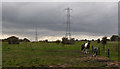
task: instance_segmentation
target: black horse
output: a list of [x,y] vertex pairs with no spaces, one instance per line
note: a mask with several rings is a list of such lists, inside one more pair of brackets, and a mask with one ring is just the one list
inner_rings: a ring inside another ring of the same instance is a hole
[[89,49],[90,49],[90,45],[91,41],[87,41],[89,42],[85,43],[81,46],[81,50],[84,51],[85,54],[90,53],[86,50]]

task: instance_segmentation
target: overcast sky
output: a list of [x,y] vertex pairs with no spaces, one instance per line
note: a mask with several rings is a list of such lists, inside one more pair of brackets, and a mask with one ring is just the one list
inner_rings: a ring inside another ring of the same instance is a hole
[[118,33],[118,7],[117,2],[78,2],[74,3],[72,2],[68,3],[62,2],[64,3],[52,2],[54,3],[46,2],[48,3],[40,2],[6,2],[2,3],[2,21],[3,33],[3,37],[1,38],[4,38],[8,37],[12,35],[15,35],[21,38],[27,37],[28,38],[32,40],[35,40],[35,27],[37,27],[38,35],[39,40],[45,39],[52,40],[61,39],[64,35],[65,37],[66,17],[67,12],[63,9],[69,8],[68,7],[72,9],[71,14],[71,31],[72,37],[79,39],[95,39],[100,38],[104,36],[108,36],[109,37],[113,35]]

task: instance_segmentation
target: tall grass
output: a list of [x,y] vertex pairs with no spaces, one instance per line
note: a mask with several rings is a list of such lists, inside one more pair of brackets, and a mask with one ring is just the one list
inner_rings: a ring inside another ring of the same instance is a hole
[[[34,43],[28,42],[23,42],[17,45],[18,44],[9,44],[4,42],[2,43],[2,47],[3,67],[9,66],[8,67],[24,66],[28,67],[33,65],[37,66],[52,65],[63,64],[67,63],[68,65],[66,66],[70,67],[73,66],[77,67],[76,66],[80,67],[82,64],[82,66],[86,66],[93,65],[94,67],[94,64],[92,64],[85,62],[82,61],[75,58],[79,58],[79,59],[86,55],[80,53],[81,51],[81,45],[85,43],[85,41],[79,41],[81,42],[77,42],[73,45],[64,45],[64,47],[61,43],[59,44],[54,43],[38,42]],[[112,60],[118,61],[118,44],[117,42],[113,42],[109,41],[105,46],[105,51],[102,50],[102,46],[104,46],[100,43],[98,43],[94,41],[92,41],[91,44],[91,46],[98,47],[100,47],[101,51],[101,56],[107,57],[107,51],[108,47],[110,50],[110,57],[108,57]],[[90,50],[90,54],[93,54],[92,51],[91,47]],[[98,63],[98,66],[103,65],[102,63]]]

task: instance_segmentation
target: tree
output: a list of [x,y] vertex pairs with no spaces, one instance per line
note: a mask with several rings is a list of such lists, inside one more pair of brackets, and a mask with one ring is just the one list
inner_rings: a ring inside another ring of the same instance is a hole
[[56,42],[58,45],[61,41],[60,40],[56,40]]
[[75,42],[74,38],[69,39],[65,37],[62,38],[62,43],[65,44],[74,44]]
[[77,38],[76,41],[79,41]]
[[97,39],[97,43],[100,43],[100,39]]
[[46,42],[48,42],[47,38],[45,41]]
[[6,39],[2,39],[2,42],[8,42],[8,40]]
[[116,35],[112,35],[111,39],[110,37],[111,41],[118,41],[120,38],[120,37]]
[[107,37],[106,36],[102,38],[103,50],[105,50],[105,44],[107,44]]
[[15,37],[16,36],[12,36],[8,38],[7,37],[8,44],[19,44],[19,38]]
[[83,40],[86,41],[87,41],[87,39]]
[[91,40],[94,41],[94,39]]
[[23,42],[23,39],[19,39],[19,42]]
[[23,42],[29,42],[31,41],[26,38],[25,39],[24,37]]
[[107,41],[110,41],[110,39],[107,39]]
[[107,44],[107,37],[106,36],[102,38],[102,44]]
[[75,43],[75,39],[73,38],[70,39],[70,44],[74,44]]
[[68,44],[68,38],[63,37],[62,40],[63,45],[64,44]]

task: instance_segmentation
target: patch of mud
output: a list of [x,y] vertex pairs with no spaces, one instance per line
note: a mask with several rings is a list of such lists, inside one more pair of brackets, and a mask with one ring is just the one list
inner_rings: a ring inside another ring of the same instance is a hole
[[119,63],[115,61],[113,61],[106,57],[100,56],[99,55],[95,57],[92,56],[92,54],[86,54],[85,56],[76,58],[76,60],[84,62],[93,63],[102,63],[106,66],[104,67],[118,67],[119,65]]
[[107,66],[110,66],[115,67],[113,66],[118,67],[119,67],[119,63],[117,62],[107,62],[107,64],[106,62]]
[[56,65],[51,65],[48,67],[67,67],[68,64],[58,64]]
[[93,60],[93,62],[98,62],[103,63],[107,66],[105,67],[118,67],[119,65],[119,63],[115,61],[111,61],[109,58],[101,56],[94,57],[90,56],[87,57],[83,59],[87,62],[92,62],[89,60]]
[[[76,60],[82,62],[95,63],[102,63],[106,66],[104,67],[118,67],[119,65],[119,63],[115,61],[111,61],[110,59],[106,57],[100,56],[99,55],[95,57],[92,56],[92,54],[87,53],[89,54],[84,54],[83,52],[79,51],[66,51],[68,52],[77,53],[81,53],[79,54],[83,56],[76,57]],[[57,67],[66,67],[68,65],[66,64],[58,64]],[[47,51],[50,52],[67,52],[65,51]],[[74,63],[71,59],[71,63],[69,64],[73,64],[72,65],[77,63]],[[54,66],[49,66],[52,67]]]

